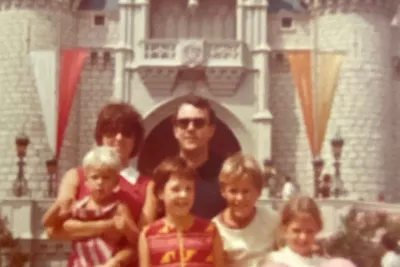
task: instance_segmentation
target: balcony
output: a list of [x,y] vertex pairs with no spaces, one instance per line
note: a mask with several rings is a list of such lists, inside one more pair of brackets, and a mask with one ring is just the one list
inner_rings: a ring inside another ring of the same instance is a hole
[[170,93],[174,86],[179,73],[186,70],[194,70],[202,72],[209,87],[212,93],[220,95],[231,95],[235,93],[241,81],[246,69],[245,59],[245,46],[242,42],[233,40],[203,40],[195,39],[191,40],[179,39],[170,40],[166,39],[150,39],[142,42],[136,54],[134,65],[127,68],[137,69],[142,80],[149,90]]

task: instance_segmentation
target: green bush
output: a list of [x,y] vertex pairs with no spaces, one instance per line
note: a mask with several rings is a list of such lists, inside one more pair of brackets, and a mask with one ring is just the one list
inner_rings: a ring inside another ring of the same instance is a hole
[[354,262],[357,267],[381,267],[380,263],[383,251],[380,245],[380,238],[385,231],[390,231],[400,237],[400,217],[394,214],[389,214],[384,212],[374,211],[365,211],[357,209],[352,209],[342,220],[343,224],[343,228],[338,232],[332,236],[321,241],[321,244],[327,254],[333,257],[344,257]]

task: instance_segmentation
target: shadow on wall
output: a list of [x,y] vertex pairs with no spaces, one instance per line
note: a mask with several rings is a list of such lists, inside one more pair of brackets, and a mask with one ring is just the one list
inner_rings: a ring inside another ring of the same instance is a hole
[[269,62],[271,74],[270,77],[271,81],[270,85],[270,101],[271,113],[273,114],[272,141],[272,157],[275,165],[278,171],[286,174],[292,177],[295,183],[302,184],[301,180],[296,175],[296,160],[297,140],[300,130],[299,119],[300,119],[296,113],[296,98],[297,96],[296,89],[293,83],[289,63],[282,53],[271,53]]
[[[142,173],[151,176],[154,169],[163,159],[169,156],[173,156],[178,154],[178,145],[173,134],[171,118],[170,116],[162,121],[150,132],[145,141],[141,154],[139,155],[138,168]],[[217,120],[216,127],[216,132],[210,144],[211,151],[222,157],[226,157],[242,149],[238,141],[228,126],[219,119]]]

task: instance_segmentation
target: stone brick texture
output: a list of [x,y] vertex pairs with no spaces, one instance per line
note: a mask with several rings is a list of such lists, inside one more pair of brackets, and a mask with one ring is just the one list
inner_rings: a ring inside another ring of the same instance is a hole
[[[52,156],[46,141],[40,105],[28,56],[28,50],[65,48],[75,46],[88,48],[98,55],[98,61],[93,62],[89,59],[84,68],[62,148],[60,174],[64,173],[67,169],[78,164],[87,150],[93,145],[93,132],[97,111],[111,98],[114,76],[114,62],[112,50],[107,49],[118,42],[118,12],[105,13],[105,25],[94,25],[95,12],[83,12],[75,13],[68,10],[64,1],[37,2],[21,1],[25,6],[2,5],[0,17],[1,27],[0,55],[2,67],[0,71],[2,104],[0,108],[1,119],[0,146],[3,151],[0,161],[0,196],[10,195],[10,190],[17,173],[14,137],[23,130],[31,139],[27,157],[26,174],[33,197],[44,197],[46,193],[46,173],[44,162]],[[374,199],[379,192],[383,191],[396,198],[397,187],[393,186],[397,180],[398,173],[394,159],[397,152],[393,149],[397,143],[397,107],[396,102],[398,81],[392,74],[392,56],[398,54],[398,30],[390,27],[390,18],[383,13],[351,12],[326,12],[318,15],[318,45],[321,50],[343,50],[346,54],[322,153],[326,163],[325,172],[333,172],[329,140],[339,127],[345,140],[342,162],[342,176],[348,189],[357,192],[364,199]],[[273,128],[273,156],[280,171],[295,177],[305,191],[311,191],[312,179],[311,158],[299,102],[287,62],[279,62],[271,55],[270,104],[274,117]],[[280,19],[271,15],[269,20],[268,37],[273,51],[310,47],[314,41],[312,21],[306,17],[294,17],[294,27],[289,30],[280,28]],[[102,56],[105,51],[111,51],[111,62],[104,62]],[[30,33],[28,37],[28,23],[30,27]]]
[[[324,173],[334,173],[330,140],[339,129],[345,141],[342,157],[342,176],[346,189],[357,194],[357,197],[367,200],[375,200],[380,192],[384,192],[387,199],[394,200],[398,198],[398,169],[395,161],[398,126],[396,121],[396,100],[398,83],[393,79],[391,61],[394,51],[391,44],[397,49],[397,42],[391,41],[394,35],[390,25],[390,17],[380,12],[324,12],[319,14],[317,22],[318,34],[318,48],[322,51],[344,51],[346,56],[342,66],[339,84],[335,96],[322,153],[325,164]],[[271,110],[274,117],[273,130],[273,153],[279,170],[294,177],[306,192],[312,192],[312,158],[306,136],[301,109],[287,62],[276,61],[271,58]],[[295,50],[297,42],[301,47],[305,42],[294,38],[270,36],[271,40],[284,39],[284,46]],[[313,47],[313,28],[311,19],[309,25],[308,44]],[[296,31],[305,32],[301,24],[294,31],[280,34],[287,35],[296,35]]]

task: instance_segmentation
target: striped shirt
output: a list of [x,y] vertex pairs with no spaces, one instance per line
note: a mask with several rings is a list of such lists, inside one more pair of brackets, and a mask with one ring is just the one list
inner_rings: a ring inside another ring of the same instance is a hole
[[[92,267],[97,265],[106,263],[115,254],[118,249],[118,245],[115,241],[107,240],[101,236],[85,238],[72,241],[72,251],[70,267]],[[79,201],[74,207],[72,213],[72,218],[81,221],[92,221],[112,218],[114,216],[120,202],[116,200],[107,205],[102,207],[97,210],[91,210],[87,209],[87,204],[89,203],[90,197],[88,196]]]

